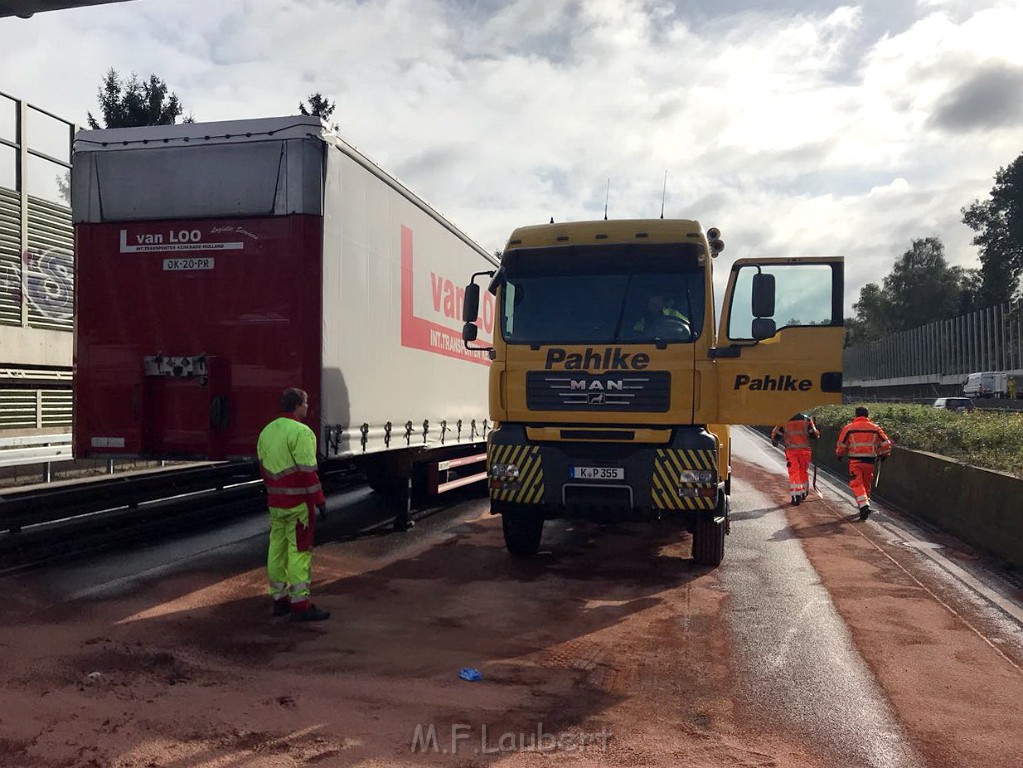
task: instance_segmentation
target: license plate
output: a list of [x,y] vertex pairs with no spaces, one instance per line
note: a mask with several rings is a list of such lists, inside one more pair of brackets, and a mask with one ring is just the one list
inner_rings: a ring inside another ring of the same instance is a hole
[[214,269],[214,257],[185,257],[183,258],[168,258],[163,260],[163,267],[164,271],[180,271],[203,270],[210,270]]
[[570,467],[570,477],[574,479],[599,480],[624,480],[625,476],[624,468],[618,467]]

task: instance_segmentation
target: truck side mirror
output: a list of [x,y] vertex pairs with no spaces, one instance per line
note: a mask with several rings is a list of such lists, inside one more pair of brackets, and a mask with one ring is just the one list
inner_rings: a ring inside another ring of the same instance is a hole
[[757,341],[771,338],[776,335],[776,324],[774,320],[770,318],[756,317],[752,323],[752,336]]
[[761,272],[753,275],[752,290],[752,313],[755,318],[768,318],[773,317],[775,310],[775,276]]
[[463,327],[462,332],[462,336],[463,342],[468,342],[475,341],[478,336],[478,326],[473,322],[466,322]]
[[[478,318],[480,294],[480,289],[478,284],[472,282],[466,286],[463,301],[463,308],[462,319],[467,324],[474,323]],[[463,339],[465,339],[466,329],[463,329]],[[471,339],[476,338],[475,333]]]

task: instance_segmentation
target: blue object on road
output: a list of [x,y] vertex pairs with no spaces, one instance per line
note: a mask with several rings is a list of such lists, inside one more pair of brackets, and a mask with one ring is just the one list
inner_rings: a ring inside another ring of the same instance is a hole
[[464,680],[472,682],[478,681],[482,679],[482,674],[478,669],[467,667],[460,670],[459,677]]

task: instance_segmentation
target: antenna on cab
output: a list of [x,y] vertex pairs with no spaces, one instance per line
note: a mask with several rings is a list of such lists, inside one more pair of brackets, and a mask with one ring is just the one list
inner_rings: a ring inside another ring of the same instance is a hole
[[664,180],[662,190],[662,204],[660,217],[663,221],[664,217],[664,211],[666,192],[667,168],[664,174]]
[[608,206],[609,194],[610,178],[608,178],[605,202],[604,217],[605,222],[607,219]]

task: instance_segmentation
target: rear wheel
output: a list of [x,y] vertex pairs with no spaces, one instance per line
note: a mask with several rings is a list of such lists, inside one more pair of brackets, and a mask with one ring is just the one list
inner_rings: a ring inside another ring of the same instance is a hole
[[537,554],[541,540],[544,521],[542,516],[532,512],[502,513],[502,524],[506,548],[510,554],[520,557],[529,557]]

